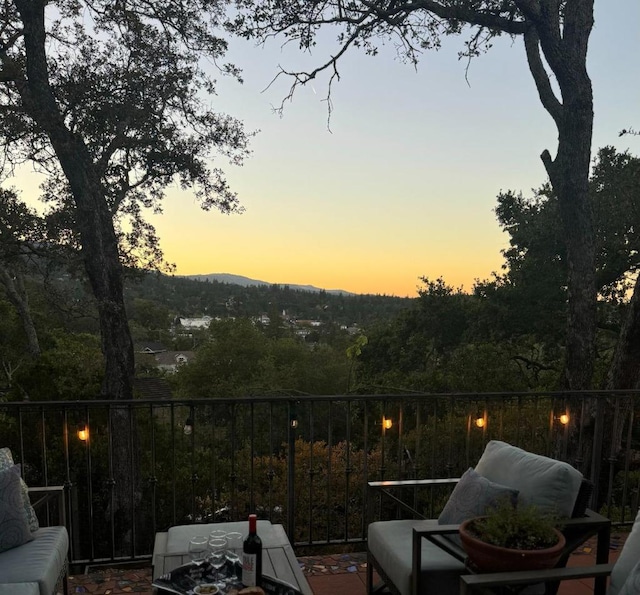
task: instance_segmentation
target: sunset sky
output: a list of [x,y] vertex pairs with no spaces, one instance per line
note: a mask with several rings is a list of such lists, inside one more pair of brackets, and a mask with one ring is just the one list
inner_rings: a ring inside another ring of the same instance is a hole
[[[330,34],[311,56],[303,56],[294,46],[280,47],[280,40],[264,48],[232,40],[228,58],[244,70],[244,85],[222,79],[213,106],[244,121],[247,130],[260,130],[251,145],[253,153],[242,168],[219,162],[247,212],[229,216],[201,211],[191,194],[171,188],[162,217],[153,217],[168,260],[177,264],[177,274],[231,273],[276,283],[310,284],[327,289],[414,296],[421,276],[443,277],[448,284],[470,289],[475,278],[485,279],[500,268],[507,237],[500,231],[493,211],[499,191],[510,189],[526,193],[545,182],[546,174],[538,155],[546,148],[555,156],[557,134],[550,116],[542,108],[526,64],[521,40],[499,39],[489,53],[473,61],[466,73],[466,62],[457,59],[462,39],[447,39],[438,53],[425,53],[417,70],[396,58],[392,43],[381,48],[380,56],[373,58],[352,50],[341,63],[340,81],[333,86],[330,132],[327,128],[326,78],[298,91],[281,118],[271,109],[288,93],[288,81],[280,80],[266,90],[280,63],[287,70],[319,64],[336,47]],[[594,150],[608,144],[640,154],[640,137],[617,138],[621,128],[640,127],[640,0],[596,0],[596,24],[591,37],[588,68],[593,82],[595,106]]]

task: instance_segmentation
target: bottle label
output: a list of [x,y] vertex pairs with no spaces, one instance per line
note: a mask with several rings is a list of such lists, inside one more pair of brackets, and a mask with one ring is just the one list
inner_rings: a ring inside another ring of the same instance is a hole
[[256,586],[257,555],[253,554],[243,553],[242,562],[242,583],[247,587]]

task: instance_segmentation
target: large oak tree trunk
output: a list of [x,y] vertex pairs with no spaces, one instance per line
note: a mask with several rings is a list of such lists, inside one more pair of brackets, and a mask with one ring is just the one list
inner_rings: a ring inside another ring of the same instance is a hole
[[[554,160],[546,150],[541,156],[558,200],[560,217],[565,239],[567,255],[567,289],[568,309],[564,373],[560,382],[560,388],[571,390],[591,389],[594,368],[597,306],[594,227],[589,195],[589,182],[593,121],[593,91],[586,67],[588,41],[593,27],[593,0],[573,0],[565,5],[562,30],[560,24],[560,12],[556,3],[543,1],[532,3],[516,0],[516,4],[527,13],[535,27],[528,30],[524,36],[530,70],[533,76],[543,105],[554,119],[558,132],[558,150]],[[589,468],[593,461],[593,415],[596,403],[583,404],[579,398],[568,403],[571,413],[571,428],[568,447],[569,458],[580,462],[583,469]],[[540,49],[560,89],[561,102],[556,96],[540,56]],[[576,419],[584,426],[583,441],[579,442]],[[595,453],[596,462],[600,460],[600,453]],[[592,413],[580,417],[579,412]]]
[[84,263],[97,304],[106,369],[103,391],[106,397],[116,399],[132,399],[133,366],[133,348],[126,315],[123,296],[122,268],[119,258],[117,239],[103,189],[90,154],[82,138],[71,132],[65,124],[49,83],[45,50],[44,1],[15,0],[24,25],[24,37],[27,60],[26,68],[27,78],[16,81],[24,105],[30,115],[48,136],[71,188],[75,204],[75,221],[79,232]]
[[[588,42],[593,25],[593,0],[574,0],[566,5],[564,13],[564,25],[561,33],[558,7],[553,3],[535,1],[536,10],[532,10],[531,3],[515,2],[529,13],[536,28],[524,34],[530,69],[536,82],[542,104],[554,119],[558,132],[558,149],[554,161],[546,150],[541,156],[559,202],[560,216],[566,240],[568,272],[568,302],[567,339],[563,388],[574,390],[591,388],[594,364],[596,321],[596,296],[594,227],[588,192],[591,154],[593,119],[593,95],[591,82],[586,69],[586,61]],[[560,88],[562,103],[556,98],[538,52],[538,44]]]
[[34,322],[31,313],[23,276],[21,272],[9,272],[5,267],[0,265],[0,282],[5,288],[7,297],[15,308],[21,321],[27,340],[28,350],[31,356],[35,358],[40,356],[41,350]]
[[[69,183],[75,204],[75,222],[79,233],[85,267],[98,307],[103,352],[105,359],[105,377],[103,385],[103,397],[119,400],[130,400],[133,395],[134,353],[124,304],[122,270],[112,216],[109,210],[102,185],[89,151],[82,138],[72,132],[66,125],[50,85],[45,48],[46,36],[44,11],[46,0],[14,0],[24,25],[23,33],[26,55],[26,78],[18,77],[16,81],[26,111],[47,135]],[[130,409],[119,407],[113,411],[111,421],[114,488],[112,506],[117,520],[116,535],[125,537],[124,546],[129,548],[126,537],[133,525],[136,492],[133,476],[133,450],[130,445]]]
[[563,124],[559,129],[559,141],[557,157],[547,169],[559,203],[559,209],[566,240],[568,267],[567,292],[568,304],[567,338],[564,377],[562,381],[564,389],[577,390],[590,388],[594,369],[596,320],[595,252],[592,216],[588,191],[588,180],[593,114],[590,83],[587,77],[572,90],[575,97],[574,104],[565,104],[565,115]]

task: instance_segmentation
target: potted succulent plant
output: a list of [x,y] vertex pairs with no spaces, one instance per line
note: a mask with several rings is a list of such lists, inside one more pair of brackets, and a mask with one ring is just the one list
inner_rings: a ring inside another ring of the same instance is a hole
[[473,518],[462,523],[460,527],[460,536],[463,547],[470,560],[478,570],[486,572],[496,572],[522,570],[534,570],[554,567],[561,555],[566,542],[564,536],[556,527],[557,523],[553,517],[540,513],[535,506],[513,507],[510,502],[506,501],[493,508],[486,516]]

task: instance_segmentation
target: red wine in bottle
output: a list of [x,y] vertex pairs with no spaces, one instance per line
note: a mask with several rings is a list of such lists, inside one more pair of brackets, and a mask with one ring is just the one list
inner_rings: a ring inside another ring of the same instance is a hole
[[249,516],[249,533],[243,543],[242,572],[242,583],[246,586],[260,586],[262,579],[262,542],[256,531],[257,523],[257,517],[254,513]]

